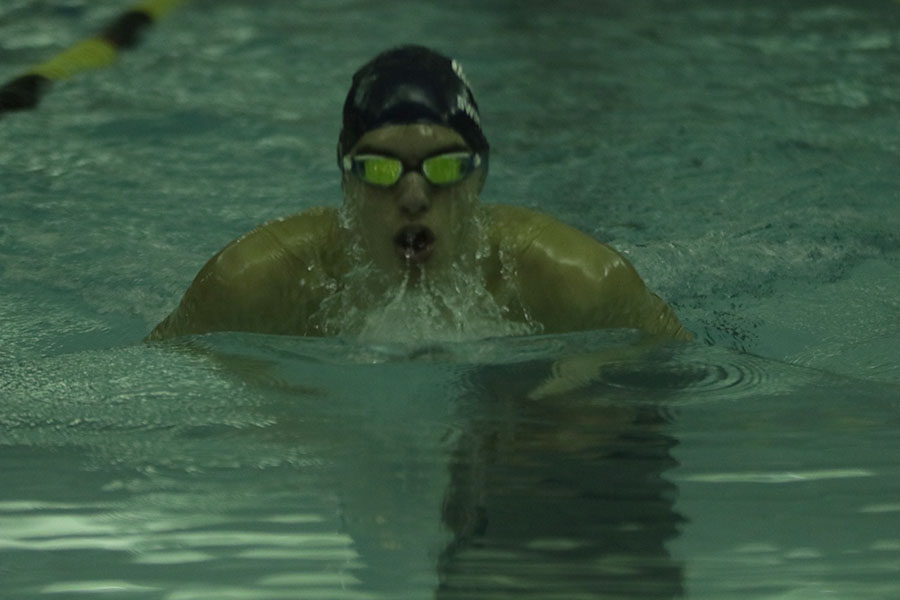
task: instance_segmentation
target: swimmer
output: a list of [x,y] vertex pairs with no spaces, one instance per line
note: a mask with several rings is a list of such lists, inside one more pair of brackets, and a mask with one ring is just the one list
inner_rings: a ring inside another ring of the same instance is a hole
[[[149,340],[217,331],[237,331],[310,336],[358,333],[367,313],[386,301],[438,289],[452,290],[458,297],[477,296],[494,306],[496,319],[523,326],[519,331],[551,333],[604,328],[634,328],[651,335],[686,340],[692,337],[669,307],[647,287],[629,262],[612,248],[549,216],[523,207],[481,204],[479,197],[489,171],[489,145],[482,131],[478,107],[458,63],[421,46],[404,46],[383,52],[355,73],[345,104],[337,151],[344,201],[342,208],[315,208],[264,224],[227,245],[204,265],[175,310],[152,330]],[[404,328],[404,310],[394,312],[392,327]]]

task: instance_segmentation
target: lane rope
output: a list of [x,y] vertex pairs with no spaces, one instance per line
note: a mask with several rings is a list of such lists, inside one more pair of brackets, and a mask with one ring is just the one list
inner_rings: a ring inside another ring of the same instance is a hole
[[32,109],[38,105],[53,83],[69,78],[83,71],[107,67],[115,62],[120,51],[134,47],[145,30],[186,0],[145,0],[120,15],[96,35],[85,39],[50,59],[33,67],[0,87],[0,117],[9,112]]

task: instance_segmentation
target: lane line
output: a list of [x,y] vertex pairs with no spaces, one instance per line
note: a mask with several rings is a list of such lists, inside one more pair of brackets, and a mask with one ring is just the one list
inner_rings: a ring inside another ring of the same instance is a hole
[[115,62],[120,51],[134,47],[145,30],[186,0],[145,0],[120,15],[96,35],[83,40],[48,60],[35,66],[0,87],[0,117],[9,112],[35,108],[54,83],[74,76],[82,71],[107,67]]

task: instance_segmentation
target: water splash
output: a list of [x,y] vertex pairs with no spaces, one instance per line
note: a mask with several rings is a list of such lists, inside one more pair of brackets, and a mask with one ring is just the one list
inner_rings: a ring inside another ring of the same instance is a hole
[[[486,217],[481,210],[473,210],[474,218],[452,234],[471,239],[470,251],[454,260],[449,266],[438,273],[430,272],[427,264],[415,265],[408,261],[398,282],[396,273],[387,273],[377,267],[366,254],[356,213],[349,201],[340,212],[340,223],[350,241],[347,251],[350,262],[355,265],[343,278],[335,292],[324,300],[319,310],[312,317],[316,329],[325,335],[351,336],[369,342],[387,342],[402,343],[423,341],[454,342],[502,336],[523,335],[540,332],[540,325],[525,315],[524,321],[514,318],[509,307],[498,302],[487,286],[482,265],[493,257],[487,234]],[[508,258],[501,254],[501,277],[511,289],[514,271],[508,264]]]
[[342,287],[323,302],[321,309],[312,317],[325,335],[350,336],[370,342],[464,341],[490,337],[528,334],[537,332],[537,326],[533,323],[510,320],[506,309],[500,306],[486,287],[478,269],[472,271],[454,263],[449,271],[439,278],[431,278],[422,265],[410,269],[399,284],[385,286],[385,277],[369,263],[365,263],[348,274]]

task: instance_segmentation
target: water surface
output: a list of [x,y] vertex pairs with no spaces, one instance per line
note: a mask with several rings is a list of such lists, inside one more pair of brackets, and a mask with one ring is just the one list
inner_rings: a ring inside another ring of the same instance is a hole
[[[0,120],[0,592],[12,598],[537,598],[894,599],[900,589],[900,494],[897,433],[900,374],[900,209],[900,145],[894,132],[900,107],[899,3],[884,1],[776,1],[436,2],[279,1],[257,4],[195,0],[172,14],[114,67],[57,84],[38,110]],[[697,342],[649,347],[629,332],[517,337],[436,344],[416,339],[400,345],[226,334],[148,345],[141,339],[175,304],[203,262],[225,243],[265,220],[341,199],[334,153],[341,104],[353,71],[379,49],[406,41],[430,44],[461,59],[476,92],[494,154],[484,200],[531,206],[548,212],[625,251],[649,285],[674,306]],[[0,77],[10,78],[93,32],[125,7],[120,2],[13,2],[0,9]]]

